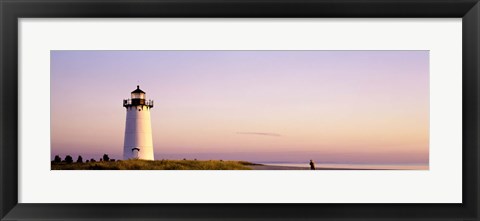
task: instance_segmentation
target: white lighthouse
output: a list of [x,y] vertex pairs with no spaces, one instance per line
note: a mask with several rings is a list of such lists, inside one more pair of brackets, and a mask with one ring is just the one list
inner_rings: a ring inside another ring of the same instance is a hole
[[123,105],[126,109],[126,121],[124,143],[124,159],[131,159],[154,160],[153,146],[151,124],[150,113],[150,109],[153,108],[153,100],[146,100],[145,92],[141,90],[137,84],[137,89],[131,92],[131,99],[123,99]]

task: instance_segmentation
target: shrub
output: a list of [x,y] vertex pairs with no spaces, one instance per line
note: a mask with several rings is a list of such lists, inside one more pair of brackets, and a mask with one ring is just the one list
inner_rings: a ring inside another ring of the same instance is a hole
[[104,154],[103,157],[103,161],[109,161],[110,159],[108,155],[106,154]]
[[54,157],[54,162],[56,163],[60,163],[62,161],[60,157],[57,155]]
[[73,158],[69,155],[68,154],[65,158],[65,162],[68,163],[73,163]]
[[90,162],[97,162],[93,159],[94,158],[90,159]]
[[80,156],[79,155],[76,162],[79,163],[83,163],[83,158]]

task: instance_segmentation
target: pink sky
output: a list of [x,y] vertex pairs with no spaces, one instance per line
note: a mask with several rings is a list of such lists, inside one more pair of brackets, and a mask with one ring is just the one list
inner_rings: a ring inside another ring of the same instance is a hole
[[429,51],[51,51],[51,89],[52,157],[57,154],[100,158],[103,153],[109,154],[111,158],[121,158],[125,123],[125,110],[122,106],[122,99],[128,98],[137,85],[147,93],[147,99],[155,99],[155,106],[151,111],[154,148],[156,159],[231,159],[261,162],[301,162],[312,159],[318,162],[361,163],[428,163],[429,145]]

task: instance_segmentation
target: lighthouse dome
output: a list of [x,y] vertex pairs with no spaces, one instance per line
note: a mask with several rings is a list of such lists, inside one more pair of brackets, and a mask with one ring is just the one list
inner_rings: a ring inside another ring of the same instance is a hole
[[132,93],[141,93],[145,94],[145,92],[140,89],[139,86],[140,85],[137,85],[137,89],[131,92]]
[[134,99],[145,99],[145,92],[140,89],[139,86],[140,85],[137,85],[137,89],[131,92],[131,98]]

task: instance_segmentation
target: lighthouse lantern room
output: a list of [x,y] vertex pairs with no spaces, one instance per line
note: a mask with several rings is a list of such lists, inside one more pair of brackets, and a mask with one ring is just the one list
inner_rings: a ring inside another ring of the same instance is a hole
[[153,146],[151,124],[150,113],[150,109],[153,108],[153,100],[146,100],[145,92],[140,89],[137,84],[137,89],[131,92],[131,99],[123,99],[123,105],[126,109],[126,121],[124,143],[124,149],[123,156],[124,160],[131,159],[154,160]]

